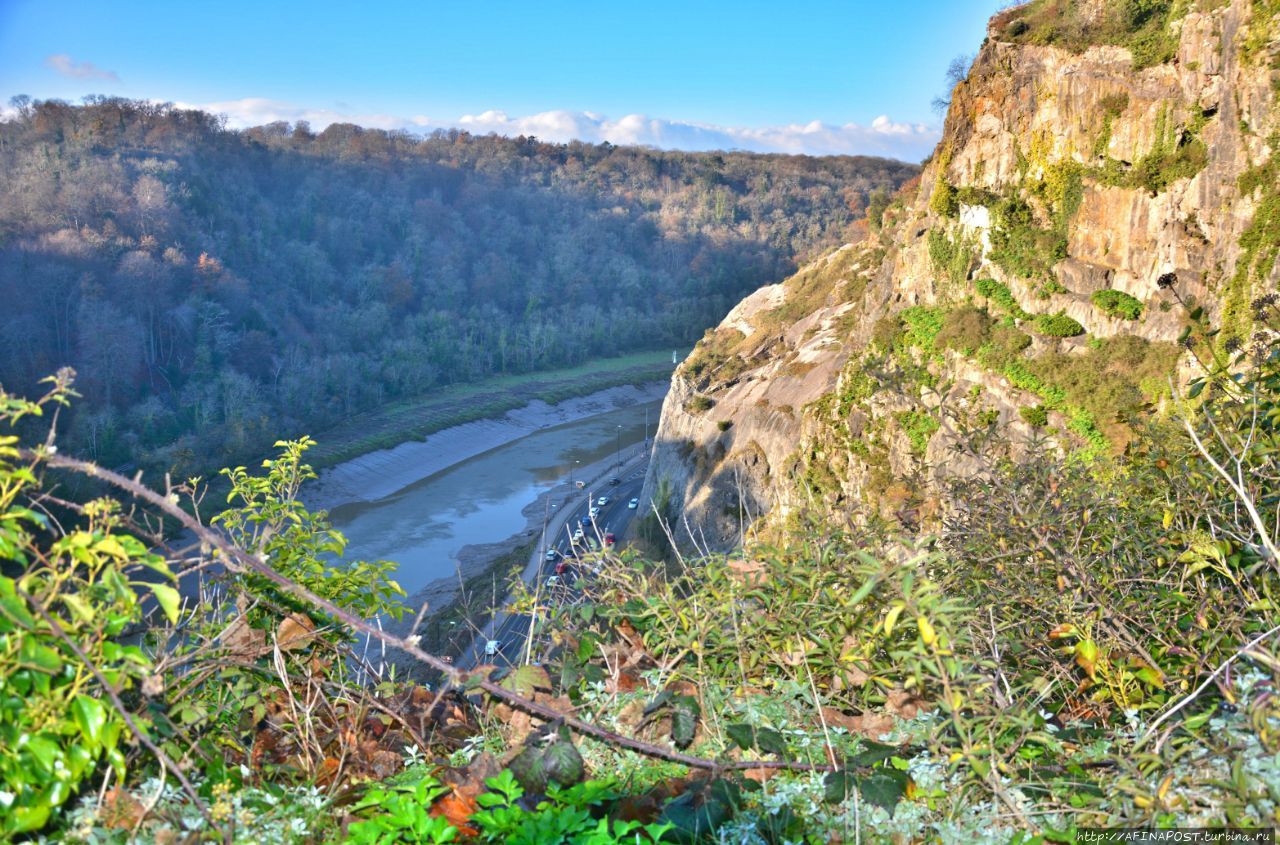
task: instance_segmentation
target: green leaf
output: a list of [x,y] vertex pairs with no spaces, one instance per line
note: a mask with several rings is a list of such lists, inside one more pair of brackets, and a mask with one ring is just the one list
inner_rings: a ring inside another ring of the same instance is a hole
[[829,803],[840,803],[847,799],[852,793],[857,784],[857,778],[852,772],[846,769],[826,773],[824,780],[824,800]]
[[726,732],[733,741],[743,750],[754,748],[766,753],[785,755],[787,751],[785,739],[778,731],[767,728],[757,728],[744,724],[734,724],[726,727]]
[[181,600],[178,590],[165,584],[157,583],[150,585],[157,600],[172,625],[177,622]]
[[652,714],[670,702],[675,693],[670,689],[664,690],[656,697],[644,708],[643,715],[648,716]]
[[522,665],[502,680],[501,686],[518,694],[527,697],[532,697],[537,689],[551,690],[551,682],[545,669],[541,666],[529,665]]
[[564,786],[570,786],[582,780],[584,773],[584,761],[576,748],[570,741],[558,740],[547,747],[543,754],[542,764],[548,781]]
[[878,579],[873,577],[862,584],[849,600],[849,607],[855,607],[868,597],[878,584]]
[[72,702],[72,714],[81,733],[92,747],[96,748],[101,742],[103,731],[107,716],[105,706],[99,701],[79,693]]
[[888,759],[901,750],[895,746],[864,738],[861,741],[858,752],[846,761],[846,765],[853,767],[863,767],[876,765]]
[[95,614],[93,609],[81,596],[70,593],[64,593],[59,596],[63,602],[73,613],[78,618],[83,622],[87,624],[92,624]]
[[898,802],[905,796],[910,780],[906,774],[891,768],[881,768],[858,780],[859,793],[863,801],[884,808],[892,815]]
[[677,748],[684,748],[691,744],[696,733],[697,721],[697,716],[685,708],[675,708],[672,713],[671,724],[672,740]]

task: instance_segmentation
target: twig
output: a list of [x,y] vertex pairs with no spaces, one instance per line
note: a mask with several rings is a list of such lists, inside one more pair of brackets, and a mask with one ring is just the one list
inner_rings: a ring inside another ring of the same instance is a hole
[[1220,664],[1200,685],[1154,722],[1134,745],[1134,751],[1144,745],[1159,726],[1191,702],[1237,659],[1244,655],[1251,648],[1268,637],[1280,632],[1280,626],[1276,626],[1251,640],[1240,648],[1231,656]]
[[357,632],[367,634],[403,651],[466,689],[478,689],[516,708],[550,722],[559,722],[580,734],[648,756],[698,769],[713,771],[764,769],[807,771],[833,771],[835,766],[782,760],[717,761],[685,754],[616,733],[515,693],[486,678],[475,679],[437,656],[427,653],[418,647],[419,638],[415,636],[404,638],[382,631],[279,573],[257,556],[237,547],[225,536],[206,527],[168,498],[131,479],[86,461],[22,449],[21,457],[103,480],[161,509],[222,554],[229,569],[256,573],[282,589],[318,608]]

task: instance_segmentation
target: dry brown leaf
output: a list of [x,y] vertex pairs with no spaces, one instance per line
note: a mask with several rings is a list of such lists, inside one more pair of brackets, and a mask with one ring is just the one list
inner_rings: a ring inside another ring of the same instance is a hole
[[771,768],[754,768],[741,771],[744,777],[762,784],[777,774],[779,770]]
[[103,797],[99,814],[99,818],[105,827],[112,829],[132,829],[138,821],[146,812],[144,807],[140,801],[126,791],[116,788],[107,791]]
[[305,647],[310,644],[316,626],[306,615],[295,612],[283,619],[276,633],[276,643],[282,651],[294,651]]
[[763,563],[757,560],[730,559],[726,562],[731,578],[745,586],[752,587],[758,586],[765,581],[765,567]]
[[533,721],[529,714],[522,711],[513,711],[506,721],[508,736],[508,742],[515,745],[521,745],[533,729]]
[[265,651],[265,634],[260,630],[250,627],[245,617],[241,615],[232,620],[220,634],[218,638],[222,643],[233,655],[247,657],[254,657]]
[[385,779],[399,772],[402,768],[403,762],[401,756],[390,751],[380,749],[375,752],[365,761],[368,768],[378,779]]
[[618,713],[615,718],[616,723],[621,727],[625,728],[633,732],[645,721],[644,706],[642,702],[633,700],[624,706]]
[[315,775],[317,786],[329,786],[337,777],[341,768],[341,764],[337,758],[331,756],[325,758],[319,766]]
[[877,738],[893,729],[895,722],[894,718],[885,714],[868,712],[858,715],[850,715],[831,707],[824,706],[820,709],[823,719],[828,726],[840,727],[853,733],[871,738]]
[[930,705],[923,699],[908,691],[899,689],[890,691],[886,697],[885,711],[904,719],[910,719],[922,712],[926,712],[931,709]]
[[611,694],[632,692],[643,685],[643,681],[633,674],[625,671],[619,671],[609,678],[606,684],[606,692]]
[[454,791],[436,801],[430,809],[430,815],[438,817],[442,816],[465,837],[478,836],[478,831],[469,825],[470,816],[479,808],[473,797]]

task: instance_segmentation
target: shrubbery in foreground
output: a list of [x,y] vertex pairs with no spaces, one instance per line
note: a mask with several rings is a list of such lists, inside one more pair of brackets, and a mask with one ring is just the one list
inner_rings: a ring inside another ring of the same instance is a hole
[[[559,841],[843,841],[900,838],[959,842],[1068,841],[1081,825],[1274,825],[1280,808],[1276,547],[1268,519],[1280,477],[1280,353],[1262,337],[1224,372],[1198,381],[1175,414],[1150,426],[1117,458],[1065,456],[1044,449],[1017,463],[983,451],[987,474],[954,482],[948,509],[929,536],[906,539],[890,524],[836,534],[816,507],[744,553],[655,565],[624,554],[565,601],[539,592],[513,598],[539,620],[529,667],[432,675],[433,690],[370,667],[349,620],[397,610],[387,564],[325,566],[343,540],[296,501],[306,441],[285,445],[260,475],[231,470],[232,493],[217,534],[335,605],[327,610],[221,547],[195,556],[207,580],[199,593],[175,586],[192,564],[150,553],[153,524],[136,502],[192,495],[187,487],[45,515],[52,472],[78,469],[48,446],[0,440],[0,543],[23,572],[0,579],[0,652],[5,744],[19,753],[0,763],[0,822],[6,838],[30,831],[69,841],[174,841],[178,836],[260,842]],[[4,397],[4,419],[25,424],[72,396],[64,375],[41,402]],[[156,605],[142,640],[123,638]]]

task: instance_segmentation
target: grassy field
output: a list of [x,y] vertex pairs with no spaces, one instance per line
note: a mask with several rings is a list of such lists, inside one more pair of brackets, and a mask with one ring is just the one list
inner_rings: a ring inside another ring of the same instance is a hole
[[374,450],[391,447],[408,440],[420,440],[433,433],[459,424],[498,416],[538,399],[551,403],[585,395],[611,387],[667,379],[673,370],[669,351],[639,353],[596,361],[573,368],[494,378],[473,384],[445,388],[416,399],[396,403],[350,418],[339,425],[316,435],[317,446],[307,453],[308,461],[317,468],[330,466]]

